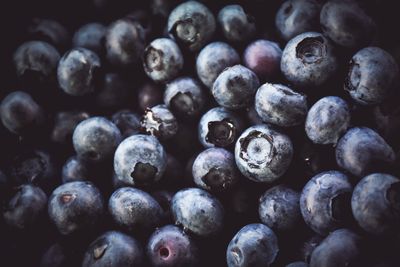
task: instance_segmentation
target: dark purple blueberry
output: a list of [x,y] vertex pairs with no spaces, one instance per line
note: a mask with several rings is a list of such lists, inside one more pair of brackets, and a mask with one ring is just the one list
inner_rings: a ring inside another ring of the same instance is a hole
[[289,264],[288,264],[284,267],[308,267],[308,264],[304,262],[300,261],[296,261],[298,262],[293,262]]
[[34,18],[31,25],[28,28],[28,33],[30,37],[35,40],[39,40],[50,43],[61,51],[65,49],[69,45],[70,39],[69,33],[65,27],[55,20],[39,18]]
[[120,131],[122,135],[122,139],[124,139],[132,135],[137,134],[139,133],[140,129],[140,116],[137,114],[131,111],[127,110],[122,110],[112,115],[112,122],[117,126]]
[[140,88],[138,92],[138,102],[140,110],[144,112],[147,108],[150,108],[159,104],[163,103],[163,89],[158,86],[159,85],[152,83],[148,82],[143,85]]
[[174,193],[169,191],[162,190],[160,191],[156,191],[152,193],[151,194],[151,195],[159,204],[162,209],[162,222],[165,223],[172,223],[171,203]]
[[63,247],[60,243],[54,243],[48,248],[46,250],[43,254],[40,261],[40,267],[66,267],[68,266],[67,257],[67,253]]
[[89,118],[91,116],[87,112],[81,111],[63,111],[56,113],[54,125],[53,129],[51,133],[51,140],[56,143],[64,145],[67,144],[71,144],[72,140],[72,137],[75,127],[82,121]]
[[73,47],[82,47],[93,51],[100,55],[102,55],[104,51],[104,46],[105,36],[107,28],[103,25],[99,23],[89,23],[80,27],[75,33],[72,40]]
[[181,1],[179,0],[151,0],[151,8],[152,14],[160,16],[164,18],[168,18],[168,16],[173,8]]
[[88,167],[85,162],[81,161],[78,157],[74,156],[68,159],[63,166],[61,175],[62,183],[65,183],[77,181],[83,181],[88,180],[89,176],[89,171]]
[[99,89],[97,95],[96,93],[95,99],[96,105],[100,108],[107,108],[116,109],[122,106],[127,106],[125,105],[131,104],[130,99],[130,92],[133,91],[132,85],[124,78],[120,75],[116,73],[106,73],[104,77],[102,84]]
[[178,123],[175,117],[168,108],[164,105],[158,105],[153,107],[146,110],[140,122],[142,129],[147,133],[153,135],[161,140],[171,139],[177,133],[178,129]]

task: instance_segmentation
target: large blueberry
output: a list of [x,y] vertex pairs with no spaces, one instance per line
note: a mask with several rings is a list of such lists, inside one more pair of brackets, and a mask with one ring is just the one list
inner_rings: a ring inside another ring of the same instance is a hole
[[89,176],[89,170],[87,164],[75,156],[73,156],[68,159],[64,164],[62,168],[61,179],[62,179],[62,183],[66,183],[76,181],[83,181],[88,180]]

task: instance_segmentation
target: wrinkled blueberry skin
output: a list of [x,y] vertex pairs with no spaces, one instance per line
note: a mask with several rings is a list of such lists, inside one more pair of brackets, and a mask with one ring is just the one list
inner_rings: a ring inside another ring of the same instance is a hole
[[21,135],[25,135],[34,130],[44,123],[44,113],[42,109],[29,94],[21,91],[14,91],[6,96],[2,101],[0,105],[0,112],[1,120],[4,126],[11,132],[15,134]]
[[224,213],[224,209],[219,200],[206,191],[196,188],[189,188],[178,191],[173,197],[171,207],[173,216],[176,223],[177,224],[182,226],[186,232],[190,232],[199,237],[208,237],[217,234],[223,227]]
[[298,35],[307,32],[314,31],[319,29],[319,16],[321,7],[317,0],[290,0],[288,1],[284,1],[277,12],[275,19],[275,24],[278,32],[282,38],[286,41],[288,41]]
[[139,242],[132,237],[123,233],[116,231],[108,231],[99,237],[90,244],[83,258],[82,267],[108,267],[131,266],[139,267],[144,266],[144,256],[143,250]]
[[235,49],[228,44],[223,42],[212,42],[206,46],[202,49],[197,57],[196,62],[196,67],[197,75],[202,82],[207,88],[211,88],[214,82],[220,73],[225,69],[232,66],[240,63],[240,58],[238,54]]
[[87,112],[81,111],[63,111],[56,114],[55,119],[54,125],[53,129],[51,133],[51,140],[56,143],[63,145],[70,144],[72,140],[72,136],[75,128],[80,122],[89,118],[91,116]]
[[112,122],[117,126],[120,131],[122,135],[122,140],[132,135],[137,134],[139,133],[140,129],[140,119],[139,115],[131,111],[127,110],[122,110],[112,115]]
[[88,23],[79,28],[75,33],[72,40],[73,47],[82,47],[90,50],[95,52],[100,55],[102,55],[104,51],[104,46],[105,36],[107,28],[103,25],[99,23]]
[[234,155],[230,152],[222,148],[209,148],[200,153],[195,160],[192,167],[192,173],[195,184],[199,187],[206,190],[211,191],[219,192],[228,190],[234,186],[238,182],[239,178],[239,173],[236,167],[235,162]]
[[189,235],[188,235],[178,227],[172,225],[168,225],[158,229],[150,236],[146,249],[147,256],[151,262],[151,266],[158,267],[176,267],[197,266],[198,258],[198,249],[196,245]]
[[124,228],[130,231],[151,230],[158,226],[161,222],[163,211],[161,207],[153,197],[144,191],[134,188],[128,187],[124,187],[116,190],[109,199],[108,209],[115,223]]
[[289,137],[275,130],[271,127],[267,125],[262,124],[260,125],[256,125],[246,129],[238,139],[235,146],[235,159],[238,167],[242,174],[252,181],[270,183],[275,181],[281,177],[287,170],[293,158],[293,146]]
[[395,162],[396,156],[393,150],[380,135],[370,128],[364,127],[355,127],[348,130],[338,143],[335,151],[337,164],[343,169],[358,177],[364,176],[380,167],[379,164],[391,164]]
[[247,41],[255,36],[256,32],[256,27],[255,23],[254,18],[247,14],[240,5],[227,5],[219,11],[217,19],[220,26],[223,34],[226,39],[231,42],[242,42]]
[[395,88],[399,83],[399,67],[393,57],[383,49],[376,47],[366,47],[356,53],[351,60],[349,64],[349,69],[344,86],[345,90],[348,91],[353,100],[362,105],[373,105],[382,103],[387,97],[389,97]]
[[255,98],[255,107],[258,114],[264,122],[269,123],[283,127],[289,127],[298,125],[304,122],[308,109],[307,99],[306,95],[301,94],[294,91],[288,87],[280,84],[273,84],[267,83],[258,88]]
[[61,185],[54,190],[49,199],[48,204],[48,212],[50,220],[54,223],[59,232],[63,235],[68,235],[80,231],[87,230],[98,222],[102,216],[103,212],[103,200],[100,192],[91,182],[75,181],[77,182],[72,182]]
[[399,231],[398,227],[400,222],[400,180],[392,175],[380,173],[374,173],[363,178],[356,186],[353,193],[351,203],[353,214],[359,225],[366,231],[375,235],[388,235],[398,233]]
[[300,206],[302,215],[304,220],[311,229],[317,233],[322,235],[326,235],[330,232],[341,227],[346,223],[348,218],[346,216],[351,213],[349,209],[350,205],[350,198],[353,188],[347,176],[341,172],[335,171],[328,171],[315,175],[304,187],[300,199]]
[[122,138],[119,129],[110,121],[102,117],[93,117],[80,122],[75,129],[73,135],[73,146],[79,158],[86,161],[95,162],[103,161],[109,159],[114,153]]
[[99,80],[101,64],[100,59],[94,52],[84,48],[74,48],[64,54],[59,63],[57,73],[58,82],[61,89],[67,94],[74,96],[81,96],[93,93]]
[[321,9],[320,18],[321,28],[322,28],[324,35],[331,39],[332,41],[341,46],[352,49],[369,45],[374,39],[376,32],[376,24],[358,5],[355,1],[344,0],[327,1]]
[[116,73],[106,73],[104,77],[101,87],[99,91],[96,95],[95,98],[96,105],[100,108],[104,108],[113,109],[122,106],[126,105],[130,99],[130,92],[132,89],[132,85],[125,79],[120,75]]
[[253,100],[255,94],[260,84],[257,75],[249,69],[241,65],[236,65],[226,69],[218,76],[213,85],[211,92],[218,104],[223,107],[234,110],[241,109],[250,106]]
[[138,185],[149,185],[160,180],[162,177],[166,168],[167,156],[163,147],[154,136],[142,135],[134,135],[125,139],[118,147],[115,153],[114,160],[114,169],[116,173],[116,178],[131,186]]
[[198,51],[211,39],[216,29],[216,22],[213,14],[206,6],[199,2],[195,1],[188,1],[179,5],[173,9],[168,18],[167,26],[170,37],[190,51]]
[[148,45],[144,51],[143,60],[143,66],[146,73],[153,81],[158,82],[166,82],[171,80],[177,77],[183,67],[184,61],[183,56],[177,44],[172,40],[168,38],[159,38],[154,40]]
[[60,59],[60,55],[58,51],[51,45],[45,42],[39,41],[31,41],[24,43],[18,47],[14,54],[13,58],[17,76],[24,80],[28,82],[32,82],[40,84],[53,82],[55,80],[57,65]]
[[25,229],[31,226],[41,218],[46,210],[47,201],[47,197],[45,193],[38,187],[28,184],[26,184],[19,187],[18,190],[10,200],[3,213],[3,217],[5,222],[9,225],[16,228],[21,229]]
[[336,71],[338,66],[338,62],[332,45],[330,41],[320,33],[312,32],[306,32],[295,37],[289,41],[283,51],[281,62],[281,70],[287,80],[297,87],[303,88],[320,86],[328,80]]
[[192,78],[188,77],[182,77],[174,80],[167,84],[166,89],[164,93],[164,102],[167,107],[173,112],[175,116],[181,116],[179,117],[189,118],[198,116],[201,112],[206,102],[205,95],[201,87],[200,83],[196,80]]
[[350,125],[351,115],[349,106],[342,98],[334,96],[327,96],[317,101],[309,110],[306,118],[305,127],[306,134],[311,141],[316,144],[336,144],[340,137],[346,132]]
[[40,40],[51,44],[61,51],[66,48],[69,44],[69,40],[70,36],[66,28],[58,22],[50,19],[34,18],[31,25],[28,28],[28,33],[30,37],[36,40]]
[[227,263],[228,267],[262,267],[269,266],[274,262],[279,250],[277,237],[273,231],[268,227],[262,224],[250,224],[243,227],[233,238],[230,242],[227,249]]
[[300,261],[296,261],[298,262],[293,262],[285,266],[288,267],[308,267],[308,264],[304,262]]
[[73,156],[68,159],[63,166],[61,175],[62,183],[65,183],[77,181],[83,181],[88,180],[89,174],[89,170],[86,164],[75,156]]
[[150,108],[156,105],[163,103],[163,98],[164,88],[154,83],[147,82],[141,87],[140,88],[138,92],[138,102],[140,111],[144,111],[148,108]]
[[318,247],[316,247],[312,254],[309,266],[312,267],[318,267],[322,266],[326,267],[330,267],[361,266],[357,264],[361,253],[361,239],[358,235],[351,231],[347,229],[339,229],[333,232],[320,243]]
[[221,107],[217,107],[211,109],[204,114],[201,118],[198,127],[198,132],[199,140],[205,148],[216,147],[228,147],[233,144],[236,140],[239,134],[242,132],[244,124],[243,120],[235,113],[227,109]]
[[278,185],[268,190],[260,197],[258,210],[260,219],[262,223],[266,225],[275,231],[283,232],[292,230],[301,223],[302,218],[300,210],[300,193],[297,192],[283,185]]
[[178,123],[175,117],[168,108],[164,105],[158,105],[146,110],[141,120],[141,126],[144,131],[149,134],[153,135],[161,140],[166,140],[172,138],[177,133],[178,129]]

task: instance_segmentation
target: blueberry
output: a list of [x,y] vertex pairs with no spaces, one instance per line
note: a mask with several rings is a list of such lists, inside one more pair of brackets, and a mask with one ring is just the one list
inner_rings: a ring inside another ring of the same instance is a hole
[[199,51],[212,37],[216,28],[216,24],[214,16],[210,10],[206,6],[199,2],[195,1],[188,1],[179,5],[173,9],[168,18],[168,24],[167,24],[169,35],[176,40],[176,42],[191,51]]
[[392,94],[394,89],[398,86],[399,78],[399,68],[396,62],[392,56],[381,48],[375,47],[366,47],[356,53],[351,60],[347,77],[345,81],[344,88],[357,103],[365,105],[372,105],[381,103]]
[[292,143],[289,137],[267,125],[261,125],[256,125],[246,129],[238,139],[235,146],[235,159],[238,167],[242,174],[251,180],[258,182],[273,182],[280,178],[287,170],[292,160],[293,154],[293,148]]
[[242,131],[244,124],[243,120],[235,113],[231,111],[221,107],[217,107],[211,109],[204,114],[201,119],[198,126],[198,133],[199,139],[202,145],[207,148],[212,147],[228,147],[233,144],[236,140],[238,136]]
[[47,248],[47,249],[42,256],[40,262],[40,267],[64,267],[68,266],[66,251],[65,250],[60,243],[56,243]]
[[161,207],[153,197],[144,191],[134,188],[128,187],[124,187],[116,190],[109,199],[108,209],[115,223],[127,230],[132,231],[150,230],[158,226],[161,222],[163,211]]
[[278,32],[282,38],[286,41],[288,41],[296,36],[305,32],[315,31],[315,30],[319,29],[319,16],[321,7],[317,0],[291,0],[283,2],[276,14],[275,20],[275,24]]
[[305,262],[309,264],[311,257],[312,253],[319,244],[323,241],[324,237],[321,236],[317,234],[314,234],[305,241],[302,245],[301,251],[300,252],[302,259],[304,259]]
[[171,80],[177,77],[183,67],[184,61],[183,56],[179,48],[176,43],[172,40],[167,38],[160,38],[152,41],[146,48],[144,52],[143,66],[146,73],[153,81],[158,82],[166,82]]
[[223,227],[224,209],[219,200],[204,190],[196,188],[188,188],[179,191],[175,194],[172,200],[172,211],[176,224],[183,226],[184,230],[200,237],[208,237],[217,234]]
[[182,77],[171,81],[173,82],[168,83],[166,89],[164,93],[164,102],[167,106],[176,116],[185,117],[194,117],[199,115],[202,110],[204,106],[206,101],[205,96],[200,85],[198,81],[192,78],[186,77]]
[[320,15],[320,21],[323,32],[326,36],[339,45],[349,48],[356,48],[369,45],[373,40],[375,36],[377,27],[375,23],[355,1],[344,0],[335,0],[333,1],[327,1],[322,8]]
[[155,137],[144,135],[134,135],[125,139],[118,147],[115,153],[114,160],[114,169],[118,179],[127,183],[125,184],[143,186],[152,184],[160,180],[164,173],[166,166],[167,158],[163,147]]
[[372,172],[380,168],[380,164],[394,164],[396,156],[393,150],[380,135],[370,128],[364,127],[355,127],[348,130],[345,134],[339,141],[336,147],[336,152],[335,150],[337,164],[345,170],[356,176],[360,177]]
[[99,57],[93,52],[84,48],[74,48],[64,54],[59,63],[57,71],[58,82],[61,89],[66,93],[73,96],[80,96],[93,93],[101,77],[100,73],[101,63]]
[[218,104],[223,107],[234,110],[239,109],[250,106],[254,96],[259,86],[259,81],[255,73],[245,67],[241,65],[236,65],[226,69],[218,76],[213,85],[211,92]]
[[240,58],[238,54],[235,49],[228,44],[223,42],[214,42],[209,44],[202,49],[197,57],[196,62],[196,67],[197,75],[202,82],[206,87],[211,88],[214,82],[220,73],[226,68],[240,63]]
[[151,193],[151,195],[159,204],[162,209],[163,214],[162,215],[162,222],[165,223],[170,223],[172,222],[171,203],[174,193],[169,191],[163,190],[159,191],[156,191]]
[[20,91],[14,91],[6,96],[2,101],[0,105],[0,112],[1,120],[4,126],[11,132],[15,134],[21,135],[25,135],[34,130],[35,130],[44,123],[44,113],[42,109],[34,100],[30,95],[24,92]]
[[258,114],[263,121],[283,127],[289,127],[298,125],[304,122],[308,110],[307,99],[305,95],[296,92],[286,86],[279,84],[274,84],[266,83],[259,88],[255,97],[255,107]]
[[101,108],[110,109],[116,109],[122,106],[124,106],[130,103],[130,93],[133,88],[131,84],[121,75],[114,73],[108,73],[104,75],[101,87],[100,87],[98,92],[95,97],[96,105]]
[[336,71],[338,67],[338,62],[332,45],[330,41],[320,33],[312,32],[308,32],[298,35],[289,41],[283,51],[281,62],[281,70],[287,79],[296,86],[303,88],[320,86],[328,80]]
[[15,227],[19,229],[24,229],[28,228],[37,222],[44,214],[43,214],[46,210],[47,198],[46,194],[38,187],[26,184],[19,187],[14,195],[9,202],[3,213],[4,221],[9,225]]
[[301,222],[300,201],[300,193],[297,192],[283,185],[279,185],[273,187],[269,189],[260,197],[258,210],[260,219],[262,223],[266,225],[272,229],[276,231],[283,232],[295,229]]
[[161,140],[171,139],[177,133],[178,129],[178,123],[175,117],[168,108],[164,105],[158,105],[153,107],[146,110],[141,120],[141,126],[146,133],[153,135]]
[[66,28],[58,22],[54,20],[48,19],[38,18],[34,18],[31,25],[28,28],[28,33],[32,39],[43,41],[49,43],[57,48],[61,51],[66,48],[69,44],[69,40],[70,36]]
[[104,51],[104,46],[105,36],[107,28],[103,25],[99,23],[89,23],[80,27],[75,33],[72,40],[73,47],[80,47],[88,49],[95,52],[100,55],[102,55]]
[[83,181],[88,180],[89,174],[89,170],[86,164],[75,156],[73,156],[68,159],[63,166],[61,175],[62,183],[65,183],[77,181]]
[[327,267],[336,267],[355,266],[359,266],[359,260],[361,256],[361,239],[358,235],[351,231],[347,229],[340,229],[333,232],[321,242],[319,246],[315,248],[311,256],[310,267],[318,267],[322,266]]
[[356,185],[352,197],[351,204],[354,216],[360,226],[366,231],[375,235],[389,235],[398,233],[398,226],[400,222],[400,181],[398,178],[388,174],[378,173],[374,173],[365,177]]
[[87,112],[81,111],[63,111],[57,113],[54,120],[55,120],[53,129],[51,133],[51,140],[56,143],[61,145],[70,144],[72,141],[72,135],[76,126],[82,121],[89,118],[91,116]]
[[138,266],[144,266],[144,259],[143,250],[139,242],[132,237],[123,233],[116,231],[108,231],[100,236],[90,244],[83,258],[82,267],[101,267]]
[[256,30],[255,20],[253,17],[246,13],[242,6],[238,5],[227,5],[221,9],[218,14],[218,22],[220,25],[224,36],[228,41],[233,42],[242,42],[247,41],[255,36]]
[[225,191],[230,189],[238,182],[239,178],[239,173],[237,169],[235,164],[234,155],[230,152],[222,148],[208,148],[199,154],[195,160],[193,164],[192,171],[193,178],[196,185],[203,189],[216,192]]
[[140,119],[139,115],[131,111],[127,110],[122,110],[115,113],[113,114],[112,118],[112,122],[117,126],[121,133],[123,139],[135,134],[138,134],[140,130]]
[[151,6],[150,4],[151,10],[153,15],[160,16],[164,18],[168,18],[168,16],[170,13],[173,7],[177,5],[180,1],[178,0],[151,0]]
[[326,171],[328,172],[323,172],[311,178],[311,179],[304,187],[300,199],[300,204],[301,212],[305,221],[310,228],[318,234],[325,235],[334,230],[339,228],[348,222],[350,212],[350,204],[351,194],[353,189],[348,177],[343,173],[336,171]]
[[151,266],[158,267],[177,267],[196,266],[198,262],[198,248],[192,239],[178,227],[170,225],[167,225],[155,231],[149,239],[146,250],[149,260],[150,258]]
[[246,267],[255,266],[253,267],[269,266],[274,262],[279,250],[277,237],[273,231],[268,227],[262,224],[250,224],[245,226],[233,237],[228,246],[226,255],[228,267]]
[[78,157],[86,161],[97,162],[106,160],[113,156],[114,152],[121,140],[121,134],[118,128],[110,121],[102,117],[93,117],[80,122],[75,129],[73,135],[73,145]]
[[308,267],[308,264],[304,262],[300,261],[296,261],[298,262],[293,262],[291,263],[286,265],[286,267]]
[[94,185],[89,182],[75,181],[77,182],[72,182],[61,185],[54,190],[49,199],[48,206],[48,213],[51,221],[54,223],[58,230],[62,235],[66,235],[90,229],[94,225],[98,223],[103,213],[103,199],[98,189]]
[[158,86],[159,85],[152,83],[148,82],[141,86],[138,92],[138,102],[140,110],[144,112],[147,108],[150,108],[156,105],[163,103],[163,89]]

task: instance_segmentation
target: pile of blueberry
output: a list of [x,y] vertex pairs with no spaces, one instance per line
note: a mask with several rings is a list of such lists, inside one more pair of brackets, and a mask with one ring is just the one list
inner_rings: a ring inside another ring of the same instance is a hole
[[393,32],[386,33],[381,1],[331,0],[239,1],[199,1],[155,0],[128,4],[123,1],[98,0],[88,3],[88,16],[73,23],[74,12],[67,13],[69,20],[43,17],[31,19],[12,49],[12,59],[3,63],[10,66],[7,88],[2,88],[0,110],[0,206],[0,266],[83,267],[142,267],[241,266],[339,267],[350,266],[393,267],[400,265],[400,74],[400,46],[393,45]]

